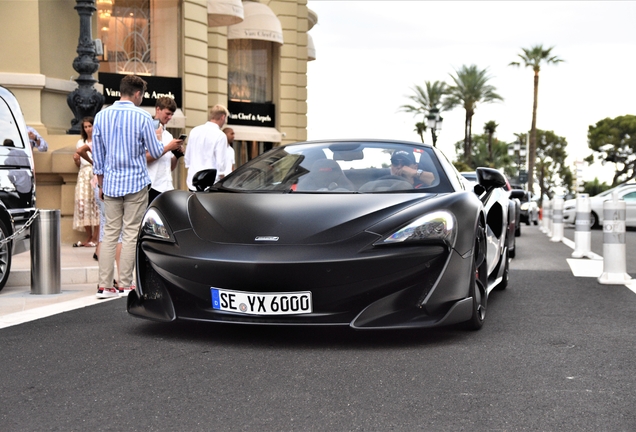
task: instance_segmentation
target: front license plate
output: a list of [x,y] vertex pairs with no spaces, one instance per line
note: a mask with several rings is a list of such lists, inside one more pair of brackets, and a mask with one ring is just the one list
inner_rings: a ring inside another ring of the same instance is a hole
[[259,293],[236,291],[215,288],[211,288],[212,305],[213,309],[238,313],[254,315],[273,315],[306,314],[312,312],[312,301],[311,292],[273,293]]

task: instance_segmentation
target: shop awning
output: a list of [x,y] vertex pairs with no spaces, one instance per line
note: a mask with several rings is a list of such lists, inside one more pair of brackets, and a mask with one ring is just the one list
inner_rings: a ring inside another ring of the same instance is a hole
[[228,40],[237,39],[251,39],[268,41],[283,44],[283,34],[281,22],[271,9],[265,4],[249,1],[243,3],[244,13],[244,20],[240,23],[228,27]]
[[307,7],[308,15],[308,31],[312,29],[318,22],[318,15],[312,10],[308,8]]
[[235,140],[244,141],[248,141],[269,142],[278,143],[282,141],[282,134],[276,128],[238,125],[232,125],[230,124],[226,126],[234,130],[235,134]]
[[310,34],[307,34],[307,39],[308,61],[312,61],[316,60],[316,50],[314,44],[313,39]]
[[208,26],[211,27],[228,26],[242,22],[244,18],[244,9],[241,0],[207,0],[208,18]]

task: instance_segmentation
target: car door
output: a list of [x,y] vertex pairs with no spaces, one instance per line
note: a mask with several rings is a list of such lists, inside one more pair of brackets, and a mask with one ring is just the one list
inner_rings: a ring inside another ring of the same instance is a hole
[[636,190],[632,190],[625,193],[621,198],[625,201],[626,207],[626,225],[632,227],[636,227]]

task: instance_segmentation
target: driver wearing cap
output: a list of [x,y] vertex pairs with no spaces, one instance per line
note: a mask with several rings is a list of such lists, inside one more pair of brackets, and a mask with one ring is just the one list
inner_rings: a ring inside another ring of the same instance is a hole
[[414,188],[419,188],[428,186],[433,183],[435,178],[433,173],[419,169],[413,153],[402,150],[398,150],[391,155],[391,174],[402,177],[408,182],[412,184]]

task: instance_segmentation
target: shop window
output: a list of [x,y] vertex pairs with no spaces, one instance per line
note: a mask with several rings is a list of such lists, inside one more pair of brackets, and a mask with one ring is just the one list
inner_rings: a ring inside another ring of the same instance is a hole
[[178,76],[178,33],[179,23],[178,0],[96,0],[97,10],[98,32],[104,46],[104,54],[100,62],[100,72],[119,73],[132,73],[140,75]]
[[228,96],[230,100],[235,101],[257,103],[271,103],[273,99],[273,43],[268,41],[248,39],[234,39],[228,41]]

